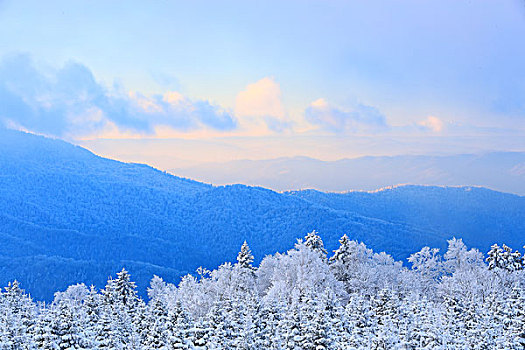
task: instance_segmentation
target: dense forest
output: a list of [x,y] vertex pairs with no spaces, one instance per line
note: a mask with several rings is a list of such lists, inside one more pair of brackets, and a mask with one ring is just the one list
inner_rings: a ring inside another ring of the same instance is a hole
[[239,246],[247,239],[258,265],[265,255],[290,250],[298,233],[309,232],[315,229],[322,233],[326,250],[335,250],[342,233],[351,233],[353,239],[363,242],[374,251],[387,251],[395,259],[406,263],[409,255],[427,245],[445,250],[450,236],[461,236],[465,244],[487,252],[493,242],[503,242],[519,248],[525,240],[525,197],[472,187],[400,186],[373,192],[325,193],[311,190],[281,193],[262,188],[241,185],[215,186],[173,176],[145,165],[125,163],[99,157],[83,148],[58,140],[16,131],[0,129],[0,261],[0,286],[17,279],[34,298],[51,302],[54,292],[77,282],[103,287],[108,276],[124,267],[132,274],[139,296],[147,298],[146,287],[153,275],[163,276],[166,280],[175,281],[201,266],[212,270],[226,261],[234,262]]
[[343,236],[337,249],[329,254],[316,231],[309,233],[286,252],[266,256],[256,268],[249,244],[242,244],[236,263],[226,263],[213,270],[199,268],[195,274],[183,277],[177,286],[155,276],[151,279],[147,302],[138,296],[135,284],[125,269],[110,278],[102,290],[78,284],[56,293],[52,303],[34,302],[15,280],[9,284],[0,296],[0,349],[303,349],[525,349],[525,260],[520,253],[505,245],[493,245],[486,256],[477,249],[468,249],[461,239],[451,238],[445,253],[441,256],[439,249],[426,247],[408,257],[410,269],[384,252],[375,253],[364,244]]

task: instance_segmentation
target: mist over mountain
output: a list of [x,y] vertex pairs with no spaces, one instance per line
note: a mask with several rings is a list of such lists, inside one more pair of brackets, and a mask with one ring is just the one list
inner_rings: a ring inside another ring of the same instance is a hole
[[193,272],[199,266],[213,268],[222,262],[234,260],[243,241],[247,240],[258,262],[267,254],[289,249],[297,238],[312,230],[319,231],[328,250],[336,249],[339,239],[343,234],[365,243],[376,251],[385,251],[402,260],[425,245],[442,248],[451,236],[467,237],[466,242],[485,251],[493,242],[504,242],[517,247],[525,243],[525,198],[474,187],[455,188],[415,186],[401,187],[370,193],[327,194],[313,191],[281,193],[259,187],[241,185],[214,186],[171,175],[145,165],[124,163],[100,157],[80,147],[61,141],[15,131],[0,130],[0,285],[17,278],[35,298],[49,300],[54,292],[76,282],[93,283],[99,287],[104,285],[108,276],[124,266],[132,273],[142,292],[154,273],[176,283],[181,275]]
[[493,152],[480,154],[466,154],[442,156],[416,155],[373,157],[371,156],[335,161],[326,161],[305,157],[282,158],[265,160],[240,160],[221,163],[205,163],[194,166],[174,168],[169,171],[177,175],[193,178],[205,182],[217,184],[243,183],[249,185],[256,185],[280,191],[314,188],[323,191],[341,192],[351,190],[371,190],[399,184],[419,184],[455,186],[466,185],[482,186],[496,190],[525,195],[525,152]]

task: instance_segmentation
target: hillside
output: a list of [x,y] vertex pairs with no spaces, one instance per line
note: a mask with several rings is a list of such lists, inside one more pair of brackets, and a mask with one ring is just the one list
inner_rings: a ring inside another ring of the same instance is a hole
[[466,244],[478,247],[484,252],[488,251],[492,242],[506,242],[515,248],[520,248],[525,242],[525,197],[477,187],[456,187],[407,185],[386,188],[375,191],[353,191],[345,193],[326,193],[313,190],[309,190],[288,192],[288,194],[337,210],[356,213],[360,215],[377,218],[391,222],[402,223],[420,228],[424,230],[431,230],[461,237]]
[[[212,268],[225,261],[233,261],[243,240],[249,241],[257,262],[267,254],[290,248],[297,238],[314,229],[320,232],[328,250],[335,249],[342,234],[361,240],[376,251],[387,251],[400,260],[425,245],[444,247],[446,239],[466,232],[454,232],[427,220],[409,220],[400,213],[382,211],[381,197],[367,199],[359,210],[329,194],[287,193],[283,194],[262,188],[239,185],[215,187],[165,173],[144,165],[123,163],[99,157],[82,148],[60,141],[14,131],[0,131],[0,285],[16,278],[36,298],[49,299],[55,291],[77,282],[93,283],[101,287],[110,274],[124,266],[129,269],[143,293],[148,280],[156,273],[176,283],[182,274],[193,271],[200,265]],[[522,198],[486,190],[486,198],[471,205],[459,201],[454,219],[472,232],[494,227],[508,215],[507,207],[513,210],[514,220],[493,235],[483,234],[478,241],[470,244],[483,248],[508,235],[523,243],[524,202]],[[418,196],[430,202],[445,201],[451,190],[436,191],[432,188],[422,187],[416,190]],[[430,205],[412,213],[423,218],[432,217],[439,208]],[[473,211],[493,213],[484,221],[472,221]],[[405,215],[411,213],[408,203]]]

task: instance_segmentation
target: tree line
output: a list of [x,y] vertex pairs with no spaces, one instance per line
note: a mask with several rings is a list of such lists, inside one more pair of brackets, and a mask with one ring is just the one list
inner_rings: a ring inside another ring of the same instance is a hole
[[150,282],[147,301],[139,297],[130,275],[125,269],[109,278],[103,290],[78,284],[56,293],[52,303],[35,302],[16,281],[9,283],[0,296],[0,349],[61,349],[303,349],[307,350],[344,349],[525,349],[525,256],[505,245],[493,245],[486,257],[478,249],[468,249],[461,239],[452,238],[448,243],[448,249],[442,256],[437,248],[425,247],[408,257],[408,267],[384,252],[375,253],[364,244],[351,240],[345,234],[340,240],[340,247],[329,255],[319,235],[314,231],[297,241],[293,249],[265,257],[257,267],[253,265],[254,258],[246,241],[241,247],[236,263],[225,263],[214,270],[199,268],[195,274],[183,277],[177,286],[155,275]]

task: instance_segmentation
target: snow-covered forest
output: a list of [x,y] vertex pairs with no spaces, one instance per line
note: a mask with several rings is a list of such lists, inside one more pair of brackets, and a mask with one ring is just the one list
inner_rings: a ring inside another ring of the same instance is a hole
[[149,287],[147,302],[138,297],[135,284],[126,269],[116,274],[102,290],[78,284],[56,293],[53,302],[48,304],[33,301],[15,280],[6,287],[0,298],[0,349],[316,349],[525,349],[525,260],[520,253],[504,245],[494,245],[486,256],[476,249],[468,249],[459,238],[448,240],[448,249],[442,256],[437,249],[426,247],[410,256],[407,267],[384,252],[375,253],[364,245],[343,236],[338,249],[329,255],[316,231],[308,234],[286,253],[266,256],[258,267],[253,266],[253,256],[246,242],[241,248],[235,264],[226,263],[214,270],[198,269],[196,274],[183,277],[178,286],[163,281],[160,277],[154,276]]

